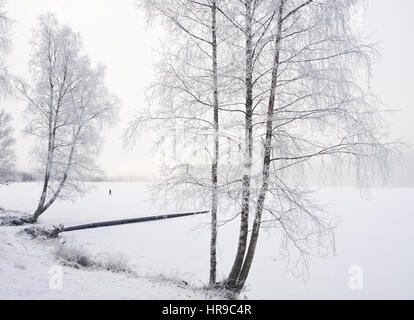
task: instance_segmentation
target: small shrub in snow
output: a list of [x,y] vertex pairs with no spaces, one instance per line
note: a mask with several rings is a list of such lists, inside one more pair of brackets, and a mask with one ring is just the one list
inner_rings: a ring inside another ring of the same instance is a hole
[[90,267],[95,264],[89,253],[81,247],[73,246],[61,245],[58,249],[56,254],[58,259],[62,261],[65,265],[77,267],[76,266]]
[[99,262],[99,266],[103,269],[111,272],[118,273],[122,272],[127,273],[134,273],[129,265],[127,258],[125,256],[117,255],[115,256],[111,256],[104,259],[103,261]]
[[20,226],[32,223],[32,221],[30,217],[26,217],[10,216],[3,216],[1,217],[0,218],[0,226]]
[[46,229],[42,227],[33,226],[28,228],[26,228],[19,232],[19,234],[24,236],[28,236],[32,239],[48,240],[52,239],[56,239],[63,230],[63,226],[59,226],[55,226],[51,229]]
[[65,265],[71,267],[77,268],[81,267],[94,268],[111,272],[116,273],[126,273],[130,274],[135,275],[135,273],[131,267],[129,266],[128,261],[125,256],[118,255],[114,256],[111,256],[99,259],[95,259],[91,254],[84,249],[80,247],[73,245],[67,245],[64,243],[62,243],[57,250],[56,254],[58,259]]

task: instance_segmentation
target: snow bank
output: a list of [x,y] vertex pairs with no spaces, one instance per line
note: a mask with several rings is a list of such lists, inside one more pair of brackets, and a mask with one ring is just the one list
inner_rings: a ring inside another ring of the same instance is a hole
[[[0,294],[0,299],[50,299],[54,300],[67,299],[203,299],[207,298],[207,293],[200,290],[191,289],[187,286],[169,282],[164,279],[158,279],[135,276],[122,272],[115,273],[101,270],[97,268],[88,269],[82,268],[65,267],[55,259],[56,246],[58,241],[35,241],[16,236],[16,232],[22,227],[0,227],[0,281],[1,285]],[[61,286],[56,285],[55,278],[60,276],[62,271]]]

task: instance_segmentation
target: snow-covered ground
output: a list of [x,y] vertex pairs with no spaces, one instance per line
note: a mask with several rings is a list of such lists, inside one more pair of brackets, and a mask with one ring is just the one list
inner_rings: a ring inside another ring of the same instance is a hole
[[[9,299],[33,299],[37,300],[46,299],[50,300],[65,299],[169,299],[205,299],[209,296],[202,291],[189,288],[183,284],[176,284],[159,277],[136,276],[122,273],[114,273],[97,269],[79,269],[61,266],[55,259],[56,246],[58,241],[35,241],[16,236],[16,231],[22,228],[10,227],[0,227],[0,281],[1,285],[0,294],[0,300]],[[62,270],[62,288],[55,279],[59,279]],[[59,270],[55,267],[62,268]]]
[[[253,299],[414,299],[414,254],[412,249],[414,242],[414,189],[373,189],[371,198],[363,199],[357,189],[347,188],[325,188],[316,194],[322,201],[329,204],[327,210],[341,221],[336,231],[337,256],[328,259],[315,261],[310,267],[310,278],[305,282],[292,276],[286,269],[285,261],[278,259],[278,235],[266,231],[262,235],[252,270],[248,280],[247,297]],[[48,287],[48,268],[55,263],[52,253],[44,253],[48,246],[20,238],[17,243],[7,244],[5,237],[10,237],[10,228],[2,228],[0,232],[0,277],[0,298],[14,297],[19,298],[149,298],[206,298],[200,293],[191,292],[181,287],[176,294],[173,286],[151,281],[159,275],[184,280],[196,286],[203,286],[208,279],[209,249],[209,217],[205,215],[194,217],[64,233],[61,237],[68,243],[74,243],[83,247],[95,256],[125,255],[142,279],[131,279],[126,276],[106,272],[86,271],[64,268],[64,289],[60,292],[51,291]],[[97,183],[85,197],[75,202],[58,202],[40,219],[40,223],[49,225],[62,223],[66,226],[92,222],[152,215],[163,212],[152,204],[146,185],[137,183]],[[32,212],[39,195],[40,185],[32,183],[0,187],[0,206],[6,209]],[[238,226],[238,220],[221,227],[219,237],[219,276],[225,278],[234,257]],[[362,266],[363,290],[351,290],[348,284],[351,276],[349,272],[351,266]],[[38,258],[37,265],[33,266],[27,262],[29,258]],[[114,196],[108,197],[108,191],[111,187]],[[14,245],[22,250],[13,250]]]

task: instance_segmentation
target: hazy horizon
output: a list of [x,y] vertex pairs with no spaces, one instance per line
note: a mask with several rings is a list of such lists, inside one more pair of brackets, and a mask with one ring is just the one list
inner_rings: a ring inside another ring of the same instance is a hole
[[[27,0],[13,0],[5,4],[9,16],[13,21],[12,51],[9,60],[10,72],[25,79],[29,78],[28,65],[30,54],[31,29],[36,26],[38,16],[46,12],[55,13],[61,22],[67,24],[80,33],[84,41],[85,51],[93,62],[103,63],[107,68],[106,82],[110,91],[116,94],[122,101],[119,123],[106,133],[104,148],[99,160],[99,164],[109,178],[140,177],[144,180],[150,180],[157,175],[157,165],[149,152],[154,138],[151,134],[140,137],[133,151],[123,149],[122,135],[135,111],[146,106],[144,91],[150,85],[153,74],[153,66],[156,61],[154,51],[157,47],[162,31],[153,26],[147,26],[143,12],[136,8],[132,0],[115,1],[105,0],[82,1],[78,0],[44,0],[35,2]],[[409,41],[404,42],[400,39],[409,39],[410,33],[414,28],[414,21],[408,17],[414,7],[414,2],[407,0],[401,0],[390,2],[383,0],[370,0],[365,23],[365,34],[372,34],[372,40],[382,42],[382,58],[374,65],[372,77],[372,89],[384,103],[386,108],[399,111],[386,116],[390,123],[390,137],[399,138],[408,143],[414,144],[414,128],[411,124],[411,120],[414,116],[414,108],[410,108],[412,103],[410,87],[411,73],[414,68],[412,60],[413,46]],[[25,102],[11,97],[2,105],[12,114],[16,140],[17,169],[27,171],[32,169],[30,156],[32,139],[23,132],[26,123],[24,115]],[[414,154],[410,152],[404,165],[393,172],[390,185],[397,186],[414,186]]]

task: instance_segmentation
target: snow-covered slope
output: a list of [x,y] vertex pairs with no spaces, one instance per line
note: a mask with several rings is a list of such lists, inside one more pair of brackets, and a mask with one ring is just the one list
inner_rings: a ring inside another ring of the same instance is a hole
[[[0,299],[205,299],[207,296],[205,292],[191,289],[186,286],[170,282],[164,279],[155,277],[149,278],[92,269],[63,267],[55,258],[55,253],[59,240],[44,241],[30,240],[15,234],[21,228],[11,227],[0,227],[0,281],[1,285],[0,294]],[[58,276],[60,271],[56,270],[56,266],[62,270],[62,287],[55,283],[53,277]]]

